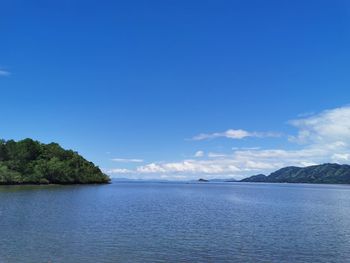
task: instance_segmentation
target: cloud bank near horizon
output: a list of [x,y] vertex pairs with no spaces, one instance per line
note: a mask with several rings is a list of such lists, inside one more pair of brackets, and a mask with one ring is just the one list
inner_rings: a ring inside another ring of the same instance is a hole
[[141,163],[145,161],[143,159],[131,158],[132,159],[124,158],[114,158],[110,160],[114,161],[112,162],[128,163]]
[[[131,177],[149,179],[153,178],[172,179],[195,179],[201,176],[211,178],[215,177],[240,179],[258,173],[269,173],[284,166],[306,166],[329,162],[346,163],[350,163],[350,106],[345,106],[337,108],[323,111],[319,113],[289,121],[288,123],[297,129],[296,135],[289,135],[285,142],[294,145],[293,150],[280,148],[274,149],[248,148],[240,148],[234,149],[229,153],[206,153],[203,151],[197,151],[193,159],[186,159],[174,162],[154,162],[138,166],[133,169],[118,168],[107,171],[110,175],[127,174]],[[231,139],[240,139],[248,137],[275,137],[268,133],[250,132],[241,129],[237,130],[229,130],[223,133],[203,134],[197,136],[192,139],[197,140],[202,140],[221,137],[225,137]]]

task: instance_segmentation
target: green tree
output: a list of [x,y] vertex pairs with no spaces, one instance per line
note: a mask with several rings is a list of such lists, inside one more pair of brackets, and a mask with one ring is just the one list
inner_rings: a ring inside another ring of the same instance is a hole
[[43,144],[37,141],[30,139],[26,139],[21,141],[16,142],[12,140],[6,141],[0,139],[0,184],[38,183],[74,184],[78,183],[82,184],[91,183],[107,183],[111,180],[107,175],[103,174],[101,170],[91,162],[86,160],[76,152],[63,149],[58,143]]

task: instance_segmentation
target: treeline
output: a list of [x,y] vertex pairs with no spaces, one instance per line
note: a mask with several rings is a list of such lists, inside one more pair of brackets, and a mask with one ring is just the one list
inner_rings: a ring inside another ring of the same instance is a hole
[[111,180],[107,175],[103,174],[100,169],[91,162],[86,160],[76,152],[64,149],[57,143],[44,144],[30,139],[25,139],[17,142],[13,140],[0,140],[0,184],[77,184],[100,183],[107,183]]

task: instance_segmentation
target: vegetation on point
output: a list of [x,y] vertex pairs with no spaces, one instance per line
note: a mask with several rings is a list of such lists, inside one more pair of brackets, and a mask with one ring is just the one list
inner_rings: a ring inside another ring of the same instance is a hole
[[25,139],[17,142],[13,140],[0,140],[0,184],[63,184],[78,184],[101,183],[107,183],[111,180],[107,175],[103,174],[101,170],[91,162],[86,160],[76,152],[64,149],[57,143],[44,144],[30,139]]

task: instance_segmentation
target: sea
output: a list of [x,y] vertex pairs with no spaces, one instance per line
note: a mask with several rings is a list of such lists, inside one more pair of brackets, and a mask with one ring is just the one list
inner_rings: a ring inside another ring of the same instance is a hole
[[130,181],[132,182],[114,182],[108,185],[42,186],[0,186],[0,263],[60,263],[177,262],[338,262],[350,262],[350,185],[274,184],[259,183],[147,182]]

